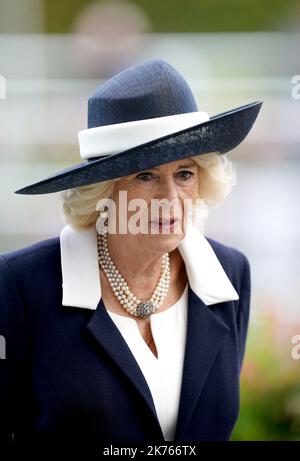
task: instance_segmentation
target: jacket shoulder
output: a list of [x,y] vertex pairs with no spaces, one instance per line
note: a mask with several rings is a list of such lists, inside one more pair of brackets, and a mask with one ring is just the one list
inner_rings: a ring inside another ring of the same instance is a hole
[[206,240],[207,240],[213,249],[218,259],[223,267],[227,273],[231,273],[236,272],[240,274],[244,271],[245,267],[250,265],[249,260],[245,253],[240,249],[230,245],[221,242],[205,235]]
[[48,265],[51,266],[54,261],[60,260],[60,236],[56,236],[47,239],[41,240],[18,249],[0,253],[0,272],[5,268],[8,268],[16,274],[24,274],[30,272],[32,273],[41,270]]

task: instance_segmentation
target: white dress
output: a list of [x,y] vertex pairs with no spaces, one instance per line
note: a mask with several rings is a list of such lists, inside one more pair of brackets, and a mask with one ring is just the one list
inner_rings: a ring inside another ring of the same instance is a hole
[[178,412],[179,400],[181,388],[183,365],[186,338],[187,320],[188,294],[188,284],[187,284],[179,300],[170,307],[161,312],[155,313],[150,316],[150,321],[151,329],[158,355],[157,359],[144,340],[140,333],[136,320],[107,310],[108,313],[120,331],[126,341],[140,368],[146,380],[152,395],[159,421],[166,441],[170,441],[174,440]]

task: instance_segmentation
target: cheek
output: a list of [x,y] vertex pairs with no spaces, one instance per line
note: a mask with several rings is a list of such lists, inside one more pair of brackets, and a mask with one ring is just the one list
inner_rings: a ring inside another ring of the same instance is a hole
[[[118,215],[120,197],[118,193],[123,192],[122,201],[122,208],[126,207],[128,220],[133,215],[138,212],[144,215],[145,213],[150,217],[151,209],[151,201],[156,195],[155,188],[150,184],[140,185],[132,184],[123,181],[119,183],[112,196],[115,201],[117,209],[117,213]],[[179,206],[183,212],[184,203],[184,199],[193,199],[197,197],[198,189],[198,178],[196,177],[195,179],[178,185],[178,194],[179,202],[174,206]],[[144,201],[143,205],[146,208],[141,211],[139,201],[140,200]],[[128,210],[128,206],[132,202],[133,210]],[[135,199],[139,199],[135,205],[134,202]]]
[[182,185],[180,189],[180,196],[183,198],[192,198],[197,196],[198,190],[198,180],[196,179],[191,181],[190,181],[187,183]]
[[[126,195],[123,196],[122,202],[126,208],[128,218],[137,213],[142,213],[142,214],[147,213],[147,211],[150,207],[151,199],[153,196],[151,188],[142,187],[137,185],[125,184],[121,184],[118,192],[116,198],[116,203],[118,208],[119,200],[119,192],[122,191],[126,192]],[[129,205],[133,208],[129,211]],[[142,212],[141,211],[141,207],[143,207]]]
[[191,184],[190,192],[191,196],[195,198],[196,196],[197,198],[199,186],[199,180],[197,175],[194,180],[192,186]]

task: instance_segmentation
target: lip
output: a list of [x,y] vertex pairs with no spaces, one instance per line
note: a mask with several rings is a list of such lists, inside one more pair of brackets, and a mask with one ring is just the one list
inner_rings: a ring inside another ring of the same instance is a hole
[[152,223],[156,225],[164,226],[168,226],[173,225],[179,221],[179,219],[177,218],[173,218],[170,220],[158,220],[150,221],[150,223]]

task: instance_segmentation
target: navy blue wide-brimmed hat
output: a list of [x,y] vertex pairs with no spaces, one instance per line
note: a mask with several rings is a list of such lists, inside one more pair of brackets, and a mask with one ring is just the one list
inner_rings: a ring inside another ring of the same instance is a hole
[[88,128],[78,132],[80,156],[85,161],[62,170],[37,182],[14,191],[19,194],[46,194],[117,178],[145,170],[159,165],[189,157],[211,152],[223,154],[238,146],[248,134],[255,121],[262,104],[261,100],[253,102],[210,117],[206,112],[199,111],[191,89],[181,74],[164,59],[152,59],[128,68],[114,76],[98,88],[88,99]]

